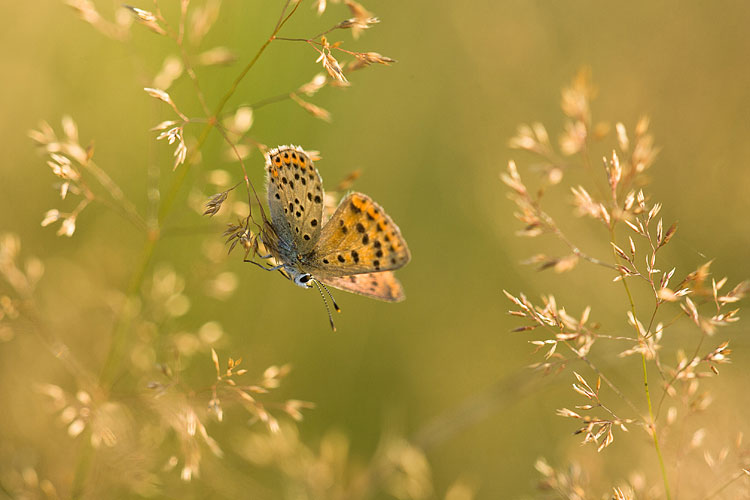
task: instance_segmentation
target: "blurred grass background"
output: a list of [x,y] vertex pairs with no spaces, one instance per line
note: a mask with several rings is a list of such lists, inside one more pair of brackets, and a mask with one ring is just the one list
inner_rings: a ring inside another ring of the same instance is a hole
[[[582,65],[590,65],[599,94],[593,106],[594,120],[623,121],[630,129],[642,114],[649,114],[660,155],[651,173],[653,198],[664,203],[663,217],[681,224],[670,255],[679,274],[713,258],[715,276],[730,275],[730,285],[748,276],[750,193],[750,76],[747,2],[536,2],[517,1],[365,3],[383,21],[353,43],[346,32],[335,35],[350,48],[376,51],[399,60],[397,64],[356,73],[348,90],[325,89],[311,101],[333,112],[333,123],[318,121],[288,101],[258,110],[251,135],[267,145],[294,143],[323,153],[318,167],[328,187],[357,167],[364,173],[355,185],[385,207],[404,232],[414,258],[399,274],[408,295],[404,304],[389,305],[337,292],[344,313],[336,317],[339,332],[331,334],[318,294],[295,288],[275,274],[259,272],[233,255],[220,267],[240,275],[239,290],[225,303],[201,295],[201,279],[187,282],[192,308],[179,324],[193,331],[209,320],[219,320],[225,331],[221,356],[243,357],[245,367],[257,373],[270,364],[290,362],[295,368],[282,387],[283,394],[317,403],[299,428],[304,440],[314,444],[327,429],[338,428],[351,437],[353,454],[365,457],[376,447],[384,427],[394,425],[411,436],[437,415],[511,377],[535,360],[525,335],[507,333],[519,324],[507,315],[502,289],[529,294],[554,293],[575,315],[590,303],[594,318],[612,329],[624,329],[623,292],[607,273],[583,264],[570,274],[538,273],[518,263],[533,252],[562,250],[551,241],[520,240],[513,235],[519,226],[498,175],[513,157],[524,172],[528,158],[506,147],[518,124],[541,120],[554,135],[561,129],[560,92]],[[156,142],[149,128],[171,114],[143,92],[173,46],[137,25],[127,45],[102,37],[58,1],[8,3],[0,20],[2,137],[4,160],[0,164],[0,229],[20,234],[25,253],[42,258],[47,268],[39,293],[48,317],[82,362],[96,372],[108,349],[112,318],[103,291],[125,289],[144,237],[100,206],[86,208],[73,239],[61,238],[39,224],[45,210],[63,206],[51,186],[53,177],[25,133],[43,118],[57,127],[62,114],[71,114],[79,125],[82,142],[95,141],[97,161],[140,208],[145,208],[148,164],[162,165],[162,186],[170,185],[171,148]],[[479,484],[479,498],[508,498],[534,494],[534,461],[539,455],[560,461],[579,446],[571,423],[554,416],[554,410],[572,400],[567,377],[552,385],[503,393],[499,410],[428,450],[438,492],[462,474]],[[45,463],[44,456],[75,452],[28,389],[32,382],[65,381],[65,373],[32,337],[21,335],[0,346],[0,398],[7,410],[0,417],[0,441],[16,462]],[[273,43],[231,101],[235,106],[294,89],[320,70],[313,50],[303,44]],[[231,46],[245,62],[270,33],[280,3],[225,0],[219,20],[203,46]],[[197,228],[162,240],[154,262],[169,262],[180,274],[204,277],[199,249],[205,240],[222,236],[205,232],[210,223],[189,209],[177,209],[166,226]],[[737,415],[750,404],[746,390],[749,341],[742,323],[716,338],[731,338],[735,362],[724,369],[718,404],[728,405],[728,425],[740,425]],[[308,36],[348,15],[345,8],[333,5],[321,20],[305,4],[283,32],[286,36]],[[216,103],[237,73],[238,66],[198,70],[209,103]],[[239,180],[238,168],[221,158],[219,138],[214,133],[190,177],[200,182],[209,168],[226,168]],[[595,225],[573,220],[567,228],[580,246],[606,257],[605,237]],[[640,359],[613,357],[607,371],[638,391]],[[200,113],[188,80],[180,80],[169,92],[192,115]],[[624,438],[611,453],[609,477],[626,473],[629,458]],[[248,161],[256,186],[262,186],[262,157],[255,151]],[[231,434],[218,425],[211,432],[221,442],[231,441]],[[99,1],[96,6],[107,14],[120,4]],[[209,353],[202,353],[206,374],[211,371]],[[565,210],[569,194],[560,192],[560,208]]]

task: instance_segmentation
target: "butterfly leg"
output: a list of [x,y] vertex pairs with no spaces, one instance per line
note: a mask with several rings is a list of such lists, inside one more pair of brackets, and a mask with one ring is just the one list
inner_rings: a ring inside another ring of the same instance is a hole
[[283,264],[278,265],[273,267],[266,267],[259,263],[253,260],[249,259],[243,259],[243,261],[248,263],[252,263],[264,270],[269,271],[274,271],[282,269],[284,267]]

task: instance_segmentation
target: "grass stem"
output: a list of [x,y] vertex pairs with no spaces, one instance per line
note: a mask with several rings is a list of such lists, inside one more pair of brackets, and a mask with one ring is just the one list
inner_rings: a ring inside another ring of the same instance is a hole
[[[191,154],[186,160],[184,165],[174,178],[166,196],[158,211],[157,227],[150,230],[147,234],[147,239],[141,252],[141,258],[131,278],[127,291],[127,298],[116,319],[111,344],[102,369],[99,380],[100,389],[106,393],[111,387],[118,374],[131,326],[130,305],[132,299],[138,295],[153,258],[163,224],[172,209],[198,151],[203,147],[219,116],[228,102],[237,90],[241,82],[252,68],[283,26],[298,9],[299,1],[287,15],[288,0],[272,33],[249,62],[238,75],[218,103],[201,132]],[[94,452],[89,440],[84,439],[79,452],[70,496],[74,499],[82,497],[89,470],[94,459]]]
[[[648,407],[649,417],[648,423],[650,432],[652,436],[655,450],[659,461],[661,475],[664,484],[666,500],[671,500],[671,495],[668,477],[657,434],[648,380],[648,373],[645,352],[641,351],[644,389]],[[633,297],[628,285],[626,276],[620,270],[621,279],[629,301],[630,308],[633,318],[637,318]],[[614,227],[610,225],[610,239],[611,243],[615,244],[615,236]],[[641,332],[636,323],[637,334],[639,339],[643,340],[645,332]],[[615,262],[617,259],[617,255],[613,248],[613,255]]]

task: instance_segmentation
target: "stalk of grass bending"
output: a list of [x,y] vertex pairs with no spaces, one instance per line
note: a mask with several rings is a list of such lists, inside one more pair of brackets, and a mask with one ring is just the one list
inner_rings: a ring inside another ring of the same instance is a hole
[[[656,431],[653,410],[648,381],[648,374],[645,353],[641,351],[644,387],[648,408],[650,422],[649,423],[655,449],[659,463],[667,500],[671,500],[671,495],[668,478]],[[637,318],[633,298],[626,280],[624,273],[620,270],[621,279],[629,301],[631,311],[633,318]],[[615,238],[614,227],[610,225],[610,240],[613,245],[615,244]],[[644,336],[637,327],[636,328],[639,339]],[[613,255],[616,262],[617,256],[613,246]]]
[[704,500],[709,500],[715,497],[725,489],[733,483],[747,474],[743,469],[733,476],[727,481],[714,490],[705,497]]
[[[126,300],[116,320],[111,344],[99,378],[99,386],[102,391],[107,392],[116,378],[127,339],[131,324],[131,316],[129,312],[129,304],[131,297],[136,296],[143,282],[154,253],[156,245],[160,238],[160,228],[176,198],[176,196],[186,177],[187,172],[194,157],[194,153],[185,163],[178,176],[174,180],[170,189],[170,195],[160,210],[158,219],[157,228],[150,229],[147,233],[147,239],[142,250],[138,265],[132,276],[126,292]],[[76,499],[81,498],[85,482],[93,457],[93,450],[88,439],[89,433],[85,432],[83,438],[74,476],[71,493],[71,498]],[[198,151],[203,146],[213,125],[211,120],[205,126],[193,151]]]
[[[298,2],[286,18],[282,18],[288,2],[282,11],[282,17],[271,35],[260,48],[251,61],[245,67],[235,79],[231,86],[218,103],[211,117],[198,138],[198,142],[194,150],[200,150],[208,136],[211,129],[215,124],[224,107],[228,101],[236,91],[241,82],[271,42],[275,39],[276,35],[291,16],[295,13],[301,2]],[[158,218],[160,226],[167,216],[186,177],[189,169],[189,164],[187,161],[184,169],[182,169],[173,183],[159,211],[159,216]]]
[[652,403],[650,395],[650,391],[648,381],[647,367],[645,353],[642,353],[642,362],[643,374],[645,393],[648,404],[648,406],[651,430],[655,448],[658,458],[661,472],[665,488],[665,491],[667,500],[671,500],[671,496],[667,474],[656,431],[653,412]]
[[[255,64],[279,31],[299,6],[298,2],[291,12],[284,19],[283,14],[286,8],[282,12],[282,19],[276,26],[271,35],[259,49],[253,58],[243,69],[233,82],[231,86],[218,103],[213,113],[199,135],[193,152],[175,178],[159,211],[158,218],[158,227],[150,231],[142,252],[139,264],[131,279],[127,292],[128,297],[137,293],[144,280],[145,274],[152,259],[156,244],[160,237],[160,228],[168,215],[183,185],[196,152],[202,148],[216,122],[216,117],[220,115],[224,107],[236,91],[240,83]],[[100,383],[106,387],[112,381],[119,355],[127,329],[123,327],[123,320],[126,315],[121,313],[117,322],[113,343],[104,366]],[[115,368],[108,368],[114,364]]]
[[[195,154],[193,153],[175,178],[159,211],[157,228],[149,230],[147,240],[143,248],[138,266],[132,277],[127,290],[127,300],[138,293],[152,259],[156,245],[160,237],[160,228],[169,213],[184,182]],[[300,3],[299,1],[286,17],[283,17],[290,2],[286,2],[279,21],[271,34],[252,59],[243,69],[223,96],[199,136],[193,151],[198,151],[202,148],[224,107],[236,91],[241,82],[254,65],[282,27],[296,11]],[[113,382],[118,370],[123,350],[126,343],[131,318],[127,312],[129,306],[126,302],[119,314],[115,324],[112,342],[99,379],[100,388],[106,392]],[[93,457],[93,449],[87,437],[89,433],[85,432],[77,462],[71,489],[71,498],[77,499],[82,497],[85,482]]]

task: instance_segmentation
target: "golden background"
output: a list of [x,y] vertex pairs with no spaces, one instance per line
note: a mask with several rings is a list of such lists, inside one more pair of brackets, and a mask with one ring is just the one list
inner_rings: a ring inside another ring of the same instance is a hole
[[[191,185],[213,195],[205,174],[219,167],[241,181],[237,163],[225,160],[220,136],[212,134],[181,192],[152,261],[185,276],[191,310],[167,325],[152,346],[156,360],[169,358],[171,333],[195,333],[207,321],[219,321],[225,334],[215,346],[222,360],[240,357],[254,378],[271,364],[290,363],[294,368],[279,390],[282,396],[316,403],[298,426],[303,441],[314,448],[328,430],[338,429],[349,437],[352,460],[366,463],[386,431],[416,437],[437,417],[485,396],[476,417],[458,416],[458,426],[426,448],[438,499],[455,479],[464,477],[482,499],[537,497],[535,460],[542,455],[552,463],[583,462],[591,475],[605,477],[589,494],[596,499],[638,467],[654,485],[660,481],[646,433],[635,427],[598,456],[593,447],[580,448],[575,423],[553,415],[557,408],[584,403],[570,388],[572,373],[527,384],[526,366],[541,359],[527,342],[543,334],[509,332],[523,323],[508,315],[503,289],[534,298],[550,292],[575,315],[591,304],[593,317],[609,332],[627,333],[627,299],[611,272],[582,263],[570,273],[540,272],[519,263],[534,253],[565,252],[552,238],[523,240],[499,175],[514,158],[525,178],[533,180],[533,157],[507,147],[519,123],[544,122],[555,142],[563,123],[559,94],[582,66],[590,67],[598,94],[592,105],[594,121],[622,122],[631,130],[640,116],[649,115],[659,155],[649,174],[651,199],[662,202],[664,223],[681,222],[664,264],[684,275],[711,258],[715,277],[730,276],[730,285],[748,277],[750,193],[750,39],[747,35],[750,6],[745,2],[515,2],[366,2],[381,21],[356,40],[343,30],[328,36],[350,50],[377,51],[399,61],[391,67],[375,66],[352,74],[349,89],[325,88],[308,100],[332,112],[332,123],[315,119],[289,100],[256,110],[250,136],[269,146],[293,143],[322,153],[317,165],[328,188],[357,168],[363,173],[354,186],[386,208],[409,242],[413,261],[397,273],[408,295],[405,303],[387,304],[340,292],[335,295],[344,312],[334,317],[339,331],[331,333],[319,295],[242,262],[238,251],[216,264],[207,262],[202,249],[222,239],[223,224],[237,219],[224,212],[210,221],[186,206]],[[162,191],[172,183],[172,148],[148,128],[173,116],[167,107],[144,93],[174,44],[135,24],[126,43],[104,38],[61,2],[8,2],[0,19],[0,99],[3,160],[0,164],[0,230],[20,235],[23,257],[36,255],[46,267],[37,295],[44,319],[83,366],[98,373],[109,349],[118,294],[126,290],[145,236],[101,205],[92,204],[81,215],[73,238],[57,237],[55,227],[39,227],[43,214],[51,208],[73,207],[51,188],[55,179],[26,133],[46,119],[57,131],[63,114],[75,118],[83,144],[95,143],[95,159],[140,210],[145,210],[149,165],[159,166]],[[75,393],[76,381],[30,332],[19,330],[0,346],[0,467],[5,478],[29,466],[52,481],[62,498],[68,493],[81,438],[70,438],[33,386],[51,382]],[[220,16],[201,47],[229,46],[240,58],[233,66],[196,69],[211,109],[272,30],[282,3],[224,0]],[[708,435],[718,449],[747,426],[748,336],[743,322],[718,332],[711,345],[730,338],[734,361],[706,386],[714,393],[713,423]],[[302,43],[274,41],[241,84],[227,109],[295,89],[321,70],[313,49]],[[568,187],[560,187],[548,198],[569,235],[589,254],[610,256],[606,232],[592,222],[571,216]],[[223,461],[262,482],[270,492],[282,491],[272,470],[250,466],[230,451],[237,433],[247,426],[241,409],[226,407],[228,423],[207,423],[211,435],[228,451]],[[599,364],[645,411],[639,357],[617,358],[618,346],[598,344]],[[283,36],[311,36],[350,15],[342,4],[332,4],[321,18],[306,1],[282,32]],[[183,484],[174,470],[160,498],[224,497],[212,484],[223,476],[209,467],[198,480]],[[196,388],[213,383],[210,352],[204,345],[186,361],[185,377]],[[227,300],[217,300],[203,294],[206,282],[226,270],[237,274],[239,287]],[[183,76],[169,92],[191,117],[201,114],[190,82]],[[247,160],[251,179],[262,192],[262,157],[256,149]],[[683,321],[673,334],[693,340],[698,334]],[[110,19],[119,3],[99,1],[96,7]],[[123,383],[122,395],[134,390],[140,379]],[[573,171],[571,184],[587,182],[585,174]],[[696,341],[677,338],[672,345],[694,346]],[[594,160],[614,145],[611,135]],[[197,136],[202,126],[187,127],[186,136]],[[126,497],[134,493],[114,488],[111,496]],[[643,289],[644,316],[650,299]]]

